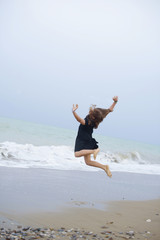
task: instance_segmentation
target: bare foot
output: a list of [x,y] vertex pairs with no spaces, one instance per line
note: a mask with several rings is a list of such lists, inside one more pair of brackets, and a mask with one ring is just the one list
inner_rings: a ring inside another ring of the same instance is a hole
[[98,153],[99,153],[100,149],[98,148],[94,151],[93,156],[95,161]]
[[112,177],[112,173],[111,173],[108,165],[106,165],[104,171],[105,169],[105,171],[110,178]]

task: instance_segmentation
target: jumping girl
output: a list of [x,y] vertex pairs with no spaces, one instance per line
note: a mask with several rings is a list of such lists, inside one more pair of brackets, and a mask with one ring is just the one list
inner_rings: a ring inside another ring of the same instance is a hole
[[97,143],[98,143],[92,136],[93,131],[94,127],[96,129],[106,116],[111,112],[112,112],[115,106],[118,101],[118,96],[116,96],[112,98],[114,102],[112,104],[108,109],[97,108],[94,106],[90,107],[89,114],[85,117],[87,118],[83,119],[77,115],[76,111],[78,107],[78,104],[74,105],[72,110],[73,114],[76,119],[80,124],[75,144],[75,157],[82,157],[83,155],[86,164],[90,166],[97,167],[102,169],[106,172],[109,177],[113,177],[109,169],[109,165],[104,165],[97,162],[91,160],[91,155],[92,153],[95,161],[99,150]]

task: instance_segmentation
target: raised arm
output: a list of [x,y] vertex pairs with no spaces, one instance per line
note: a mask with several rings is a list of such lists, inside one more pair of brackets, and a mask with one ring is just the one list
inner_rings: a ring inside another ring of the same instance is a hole
[[114,96],[113,99],[114,102],[112,104],[109,108],[111,112],[112,112],[115,106],[118,101],[118,96]]
[[77,110],[78,106],[78,104],[76,104],[76,106],[73,104],[72,112],[76,120],[83,125],[85,125],[85,120],[79,117],[79,116],[75,111]]

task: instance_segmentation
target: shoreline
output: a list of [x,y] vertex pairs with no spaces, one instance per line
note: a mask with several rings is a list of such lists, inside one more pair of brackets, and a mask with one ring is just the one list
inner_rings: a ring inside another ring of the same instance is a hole
[[[1,194],[0,203],[0,227],[6,229],[10,228],[16,231],[18,240],[18,234],[24,235],[24,239],[28,239],[35,234],[40,238],[39,233],[46,234],[45,239],[48,239],[47,234],[54,235],[55,239],[92,239],[124,239],[133,238],[143,240],[147,239],[156,240],[160,240],[160,232],[159,228],[160,222],[160,176],[140,174],[114,172],[113,177],[110,179],[103,171],[95,172],[68,171],[41,169],[22,169],[4,168],[0,167],[0,190]],[[27,230],[23,231],[25,227],[31,227]],[[39,232],[36,232],[36,228],[40,228]],[[10,229],[10,236],[13,234]],[[151,221],[147,222],[148,218]]]

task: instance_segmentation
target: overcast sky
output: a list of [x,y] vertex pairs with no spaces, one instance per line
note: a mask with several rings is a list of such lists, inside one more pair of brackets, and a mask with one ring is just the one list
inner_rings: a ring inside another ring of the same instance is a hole
[[97,133],[120,138],[137,140],[156,144],[160,144],[160,13],[160,0],[71,0],[0,0],[0,117],[7,117],[72,129],[77,129],[78,125],[71,113],[72,103],[79,103],[79,108],[77,112],[82,118],[87,115],[90,104],[95,104],[99,107],[108,107],[112,104],[112,96],[119,95],[119,101],[114,112],[109,115],[98,129]]

